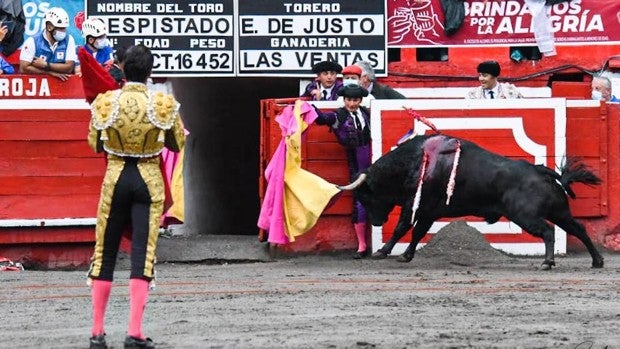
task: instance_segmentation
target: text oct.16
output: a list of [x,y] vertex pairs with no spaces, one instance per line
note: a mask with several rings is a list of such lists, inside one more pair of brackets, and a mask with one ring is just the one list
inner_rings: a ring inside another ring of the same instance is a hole
[[176,72],[182,73],[191,72],[215,72],[228,73],[233,71],[233,53],[229,51],[161,51],[153,50],[154,60],[153,68],[155,72],[164,72],[173,74]]

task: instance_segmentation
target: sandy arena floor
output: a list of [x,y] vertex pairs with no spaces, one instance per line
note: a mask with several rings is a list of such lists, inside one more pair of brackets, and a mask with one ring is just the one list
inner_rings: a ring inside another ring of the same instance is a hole
[[[605,254],[605,269],[592,269],[589,255],[571,255],[556,258],[557,267],[550,271],[539,270],[543,258],[514,258],[500,253],[475,236],[456,232],[441,240],[439,234],[407,264],[399,263],[392,257],[385,260],[352,260],[349,255],[289,257],[266,263],[222,264],[202,264],[168,263],[158,265],[157,289],[151,294],[145,317],[145,333],[154,339],[159,348],[573,348],[620,348],[620,254]],[[90,328],[90,298],[85,271],[29,271],[0,273],[0,309],[2,321],[0,325],[0,348],[87,348]],[[128,270],[118,270],[106,320],[108,344],[121,349],[128,316]]]

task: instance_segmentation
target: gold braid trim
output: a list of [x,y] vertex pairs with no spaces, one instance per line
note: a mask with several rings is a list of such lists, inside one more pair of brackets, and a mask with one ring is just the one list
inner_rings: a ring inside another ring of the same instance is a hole
[[104,130],[112,125],[116,120],[118,116],[120,107],[119,102],[119,98],[122,90],[115,90],[113,91],[108,91],[102,94],[99,94],[93,102],[91,106],[92,124],[95,129],[100,130]]
[[147,112],[147,116],[152,123],[159,128],[166,130],[170,129],[173,126],[174,122],[179,115],[180,104],[171,95],[160,92],[150,92],[149,99],[153,102],[148,104],[154,109],[151,113]]
[[[165,130],[171,129],[179,115],[180,104],[175,100],[173,96],[160,92],[145,91],[147,98],[147,109],[146,114],[148,119],[158,128]],[[98,95],[92,105],[91,111],[93,127],[98,130],[104,130],[112,126],[118,117],[120,112],[120,104],[119,102],[122,90],[114,90]]]

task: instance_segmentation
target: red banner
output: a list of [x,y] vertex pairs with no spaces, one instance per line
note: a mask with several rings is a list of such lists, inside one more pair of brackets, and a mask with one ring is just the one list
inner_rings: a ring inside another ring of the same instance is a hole
[[[516,46],[535,45],[535,31],[532,22],[532,14],[523,0],[511,0],[463,1],[465,16],[461,26],[451,35],[447,35],[445,29],[445,17],[440,0],[388,0],[387,14],[388,47],[471,46],[491,45],[496,46]],[[545,7],[548,21],[554,34],[556,45],[588,45],[620,43],[620,0],[572,0]]]

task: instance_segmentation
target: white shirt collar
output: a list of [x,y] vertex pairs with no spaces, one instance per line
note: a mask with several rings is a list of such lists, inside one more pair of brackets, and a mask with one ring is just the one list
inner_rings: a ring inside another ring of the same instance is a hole
[[[56,41],[53,43],[48,39],[46,31],[45,33],[44,31],[43,36],[44,40],[48,43],[49,46],[52,51],[52,52],[56,52],[55,51],[58,46],[58,41]],[[46,30],[45,28],[44,30]]]
[[372,91],[374,84],[375,83],[371,82],[370,83],[367,89],[370,95],[372,92]]
[[493,97],[495,98],[499,98],[500,86],[500,85],[501,84],[497,83],[494,88],[490,89],[484,89],[484,94],[485,98],[491,98],[489,92],[492,91],[493,93]]
[[[357,117],[357,118],[360,122],[362,129],[364,128],[366,124],[365,119],[362,114],[361,110],[359,109],[357,109],[357,110],[353,112],[348,112],[350,113],[352,117]],[[357,116],[356,116],[352,113],[356,113]]]

